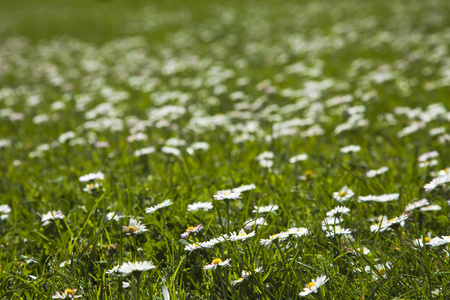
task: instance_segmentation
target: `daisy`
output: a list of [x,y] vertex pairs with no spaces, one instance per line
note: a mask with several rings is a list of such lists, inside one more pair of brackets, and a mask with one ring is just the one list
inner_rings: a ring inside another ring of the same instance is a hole
[[326,231],[332,230],[335,225],[342,223],[343,219],[339,217],[334,217],[334,216],[332,217],[326,217],[322,222],[322,229]]
[[391,227],[395,229],[399,227],[399,226],[403,226],[406,219],[408,219],[408,216],[405,214],[403,214],[399,217],[395,217],[387,221],[389,222],[385,224],[384,227],[389,228]]
[[325,214],[329,217],[334,217],[336,215],[341,216],[348,213],[350,210],[350,209],[344,206],[338,206],[336,207],[330,211]]
[[255,236],[256,232],[254,231],[248,234],[242,229],[241,229],[238,235],[234,232],[230,234],[232,235],[227,239],[232,242],[240,240],[241,241],[243,241],[251,237]]
[[[392,264],[389,262],[384,263],[386,264],[378,264],[374,266],[375,270],[384,278],[388,277],[387,276],[386,271],[392,268]],[[368,266],[366,266],[365,269],[366,272],[369,273],[373,270]],[[376,279],[378,278],[378,274],[374,273],[373,274],[373,278]]]
[[80,182],[85,182],[95,180],[103,180],[105,175],[101,172],[96,172],[98,173],[91,173],[84,175],[78,178]]
[[232,191],[234,193],[240,193],[255,189],[256,189],[256,188],[255,184],[250,184],[248,185],[243,185],[236,188],[233,188]]
[[254,206],[254,211],[253,209],[252,213],[268,213],[273,212],[279,209],[279,206],[276,204],[271,204],[269,205],[260,207],[256,206]]
[[217,200],[231,200],[240,199],[241,197],[241,193],[239,192],[232,192],[222,191],[218,191],[216,195],[214,195],[214,199]]
[[232,260],[230,259],[226,259],[228,260],[223,261],[219,258],[217,258],[213,260],[211,264],[203,266],[204,270],[211,270],[209,269],[215,270],[218,266],[225,267],[231,267],[230,261]]
[[372,178],[376,176],[380,175],[388,171],[389,169],[388,167],[384,166],[376,170],[370,170],[365,173],[365,176],[368,178]]
[[147,231],[146,226],[141,223],[141,221],[137,221],[136,219],[131,218],[129,222],[129,226],[123,226],[123,230],[126,234],[131,236],[141,234]]
[[152,269],[157,267],[150,261],[142,261],[140,262],[127,262],[122,265],[119,269],[118,272],[123,274],[123,276],[126,276],[132,273],[134,273],[132,274],[138,273]]
[[93,183],[90,183],[85,186],[82,190],[85,192],[89,194],[93,194],[94,192],[98,190],[102,190],[102,184],[97,182]]
[[342,202],[348,200],[355,195],[353,191],[346,186],[345,186],[338,192],[334,192],[333,194],[333,198],[339,202]]
[[289,228],[287,232],[289,235],[297,237],[301,237],[305,235],[309,234],[309,230],[306,228],[302,227],[296,228],[298,227],[292,227],[294,228]]
[[58,219],[62,219],[66,216],[59,210],[57,211],[51,211],[46,214],[43,215],[41,219],[42,225],[45,226],[51,223],[52,220]]
[[206,211],[212,209],[213,207],[212,203],[210,202],[196,202],[198,203],[189,204],[186,211],[193,212],[197,211],[201,209]]
[[195,250],[202,249],[202,245],[201,245],[202,243],[199,244],[197,243],[193,244],[189,244],[185,246],[184,250],[187,251],[191,252]]
[[150,154],[154,152],[155,152],[155,148],[153,147],[145,147],[147,148],[142,148],[135,151],[133,155],[136,157],[138,157]]
[[256,226],[258,226],[258,228],[263,225],[267,225],[267,223],[264,218],[260,217],[262,218],[252,219],[248,220],[244,222],[244,228],[245,230],[249,230]]
[[440,211],[442,209],[440,205],[434,204],[436,205],[431,205],[425,206],[420,208],[420,211]]
[[429,205],[429,201],[427,199],[423,199],[409,204],[406,206],[405,211],[412,211],[414,209]]
[[388,227],[386,227],[386,225],[388,222],[388,218],[385,216],[381,216],[377,219],[379,219],[379,222],[370,226],[370,231],[373,232],[379,232],[377,231],[383,232],[391,229]]
[[181,151],[178,149],[174,147],[167,146],[163,146],[161,149],[162,152],[166,154],[170,154],[175,156],[179,156],[181,155]]
[[167,199],[167,200],[152,207],[148,208],[146,208],[145,212],[148,214],[152,214],[156,211],[161,208],[167,207],[173,204],[173,202],[169,199]]
[[9,213],[11,212],[11,208],[7,205],[6,204],[4,205],[0,205],[0,219],[4,220],[4,219],[8,218]]
[[57,292],[54,296],[53,294],[52,299],[71,299],[80,298],[83,296],[79,295],[76,295],[77,290],[75,289],[71,289],[67,288],[64,292]]
[[359,202],[373,201],[376,202],[386,202],[396,200],[399,198],[400,194],[398,193],[395,193],[391,194],[386,194],[375,196],[377,195],[360,196],[358,199]]
[[200,224],[194,227],[195,226],[192,226],[188,227],[185,232],[181,234],[181,238],[183,239],[189,237],[190,233],[194,233],[194,234],[198,233],[204,229],[202,224]]
[[342,228],[339,226],[335,226],[335,227],[328,231],[326,235],[328,237],[334,237],[336,235],[347,235],[351,234],[352,231],[350,229]]
[[357,145],[351,145],[341,148],[340,149],[341,152],[344,153],[359,152],[361,149],[361,147]]
[[328,281],[327,276],[325,275],[321,276],[316,278],[317,279],[312,279],[312,281],[304,288],[303,292],[300,292],[299,295],[301,297],[309,295],[311,293],[317,293],[318,289]]
[[109,275],[114,274],[119,272],[119,270],[120,266],[118,265],[117,265],[112,268],[113,269],[107,270],[105,272],[105,274]]
[[290,163],[295,163],[299,161],[303,161],[308,159],[308,155],[303,153],[304,154],[301,154],[291,157],[289,160]]
[[105,223],[106,222],[109,222],[110,220],[119,221],[122,217],[123,219],[123,214],[119,212],[111,212],[107,214],[106,214],[104,218]]

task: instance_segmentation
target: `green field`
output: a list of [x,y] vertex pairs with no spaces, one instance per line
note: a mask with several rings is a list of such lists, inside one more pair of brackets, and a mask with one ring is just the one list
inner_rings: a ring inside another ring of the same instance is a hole
[[5,0],[0,2],[0,299],[350,299],[450,299],[450,184],[450,2],[444,0],[422,1],[391,0],[220,1],[67,0]]

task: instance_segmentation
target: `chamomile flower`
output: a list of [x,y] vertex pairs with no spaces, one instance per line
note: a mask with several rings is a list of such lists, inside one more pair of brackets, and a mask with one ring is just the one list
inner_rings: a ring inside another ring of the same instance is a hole
[[333,194],[333,198],[339,202],[343,202],[347,200],[348,200],[356,194],[350,189],[346,186],[345,186],[338,192],[334,192]]
[[173,204],[173,202],[169,199],[167,199],[167,200],[152,207],[148,208],[146,208],[145,212],[148,214],[152,214],[156,211],[162,208],[167,207]]
[[350,145],[345,147],[344,147],[339,150],[343,153],[359,152],[361,149],[361,147],[357,145]]
[[128,226],[123,226],[123,230],[126,234],[131,236],[141,234],[147,231],[146,226],[142,224],[142,222],[135,219],[131,218]]
[[409,204],[405,207],[405,211],[411,211],[417,208],[418,208],[429,205],[429,201],[427,199],[423,199]]
[[8,205],[4,204],[6,205],[0,205],[0,219],[2,219],[2,220],[6,219],[11,211],[11,209]]
[[243,241],[251,237],[255,236],[256,232],[254,231],[248,234],[242,229],[241,229],[239,233],[240,234],[236,234],[236,232],[231,233],[231,236],[227,239],[232,242],[237,241]]
[[295,163],[301,161],[307,160],[308,159],[308,155],[303,153],[304,154],[301,154],[291,157],[289,160],[290,163]]
[[252,213],[267,213],[274,212],[279,209],[279,206],[276,204],[271,204],[269,205],[260,207],[256,206],[254,206],[254,211],[253,209]]
[[255,226],[259,226],[257,227],[260,228],[260,226],[267,225],[267,223],[264,218],[260,217],[262,218],[252,219],[248,220],[244,222],[244,228],[245,230],[249,230],[255,227]]
[[341,216],[348,213],[350,210],[350,209],[344,206],[338,206],[336,207],[330,211],[325,214],[329,217],[340,216]]
[[213,204],[210,202],[196,202],[198,203],[189,204],[186,211],[193,212],[197,211],[201,209],[206,211],[211,209],[213,208]]
[[236,188],[233,188],[232,191],[234,193],[240,193],[248,191],[255,189],[256,189],[256,188],[255,184],[250,184],[246,185],[243,185]]
[[242,198],[240,192],[234,192],[222,191],[218,191],[216,195],[214,195],[214,199],[217,200],[233,200]]
[[91,173],[84,175],[80,177],[79,176],[79,181],[82,182],[84,182],[96,180],[103,180],[105,176],[102,172],[99,172],[95,173]]
[[123,219],[123,214],[119,212],[110,212],[105,215],[104,220],[105,222],[109,222],[110,220],[119,221],[122,217]]
[[312,293],[317,293],[319,288],[327,282],[328,280],[326,275],[322,275],[324,276],[317,277],[316,279],[312,279],[312,281],[304,288],[303,292],[301,292],[300,291],[299,296],[303,297],[308,295]]
[[218,266],[225,267],[231,267],[231,263],[230,265],[231,259],[226,259],[228,260],[223,261],[219,258],[217,258],[213,260],[211,264],[203,266],[204,270],[215,270]]
[[350,229],[342,228],[339,226],[335,226],[328,230],[326,236],[329,237],[333,237],[337,235],[347,235],[351,234],[352,231]]
[[190,234],[193,233],[195,234],[198,233],[204,229],[202,224],[200,224],[194,227],[195,226],[192,226],[188,227],[185,232],[181,234],[181,238],[183,239],[189,237]]
[[143,272],[157,267],[150,261],[141,261],[139,262],[127,262],[122,265],[119,269],[118,272],[123,274],[123,276],[126,276],[133,273],[133,274]]
[[358,201],[361,202],[373,201],[376,202],[387,202],[395,200],[399,200],[398,199],[400,195],[399,193],[395,193],[391,194],[373,195],[363,196],[359,196]]
[[376,170],[370,170],[365,173],[365,176],[368,178],[372,178],[377,176],[383,174],[389,170],[389,168],[385,166],[382,167]]
[[194,244],[189,244],[185,246],[184,250],[186,251],[193,252],[191,251],[202,249],[201,243],[199,244],[200,243],[196,243]]
[[442,209],[440,205],[434,204],[435,205],[431,205],[425,206],[420,208],[420,211],[440,211]]
[[76,295],[77,289],[72,289],[68,288],[63,292],[57,292],[54,296],[53,294],[52,299],[73,299],[79,298],[83,297],[80,295]]
[[105,274],[109,275],[114,274],[119,272],[119,270],[120,266],[118,265],[117,265],[112,268],[113,269],[107,270],[105,272]]
[[301,227],[293,227],[288,229],[287,232],[290,236],[301,237],[305,235],[309,234],[309,230],[307,228]]
[[42,225],[45,226],[51,223],[52,220],[58,219],[62,219],[66,216],[59,210],[57,211],[51,211],[43,215],[41,219]]

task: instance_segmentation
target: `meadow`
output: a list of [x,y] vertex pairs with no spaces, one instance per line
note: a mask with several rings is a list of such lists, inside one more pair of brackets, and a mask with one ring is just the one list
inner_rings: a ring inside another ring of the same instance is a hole
[[0,3],[0,299],[418,299],[450,299],[450,191],[450,154],[450,1],[363,0],[173,1],[5,0]]

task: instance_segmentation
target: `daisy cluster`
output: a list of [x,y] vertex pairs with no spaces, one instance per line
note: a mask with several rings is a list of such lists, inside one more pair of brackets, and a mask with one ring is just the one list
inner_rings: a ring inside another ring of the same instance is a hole
[[[450,12],[446,1],[337,1],[331,10],[328,1],[240,1],[192,4],[177,0],[173,3],[116,3],[80,14],[77,10],[46,6],[37,15],[35,5],[0,12],[0,147],[1,162],[0,199],[1,290],[6,298],[101,299],[283,299],[301,297],[356,299],[407,297],[413,299],[450,298],[447,279],[450,241],[449,93],[450,81]],[[55,26],[67,18],[78,26]],[[32,34],[21,34],[28,21]],[[50,34],[68,27],[74,31]],[[40,39],[44,27],[49,34]],[[106,30],[97,32],[95,24]]]

